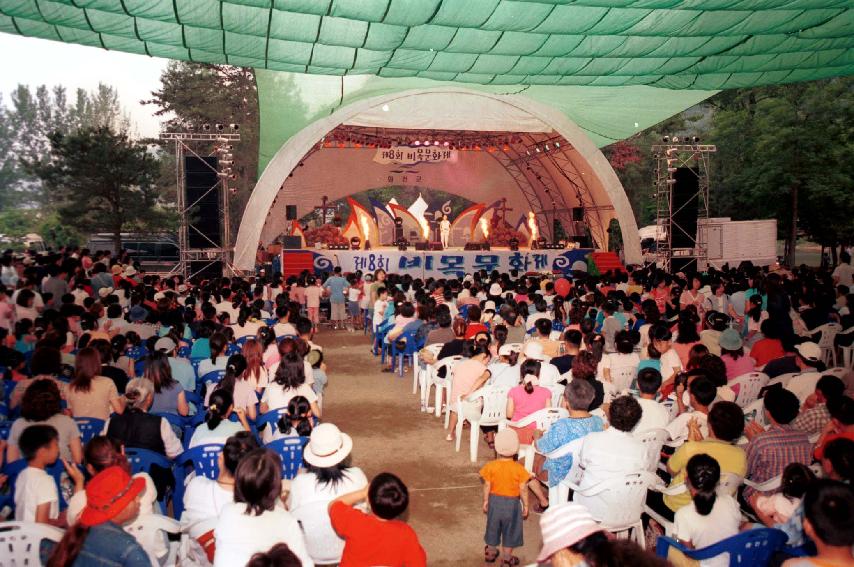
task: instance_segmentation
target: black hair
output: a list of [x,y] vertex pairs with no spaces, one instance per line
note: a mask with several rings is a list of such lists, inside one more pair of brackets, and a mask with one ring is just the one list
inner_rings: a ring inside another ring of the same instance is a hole
[[637,376],[637,384],[641,393],[646,394],[653,394],[657,393],[661,386],[662,382],[662,375],[656,368],[647,367],[640,371]]
[[209,404],[205,419],[206,424],[209,430],[214,430],[223,420],[227,419],[234,402],[231,392],[224,389],[218,388],[213,392],[209,398]]
[[845,437],[841,437],[828,442],[825,446],[823,452],[823,458],[829,460],[835,473],[844,481],[850,483],[854,478],[854,441]]
[[700,405],[707,407],[713,403],[717,395],[717,389],[712,380],[704,376],[699,376],[691,382],[688,388],[689,392],[697,401]]
[[791,423],[798,415],[800,403],[796,395],[790,391],[782,388],[773,388],[766,392],[763,403],[764,407],[769,413],[776,423],[783,425]]
[[284,354],[281,359],[274,377],[274,382],[279,385],[293,389],[297,388],[306,381],[304,360],[297,352],[293,351]]
[[306,416],[311,410],[310,402],[303,396],[294,396],[290,400],[287,406],[287,412],[281,415],[277,425],[280,432],[284,434],[288,433],[292,427],[296,430],[297,434],[302,437],[307,437],[311,434],[312,428],[311,418]]
[[781,490],[784,495],[790,498],[802,498],[810,484],[816,480],[816,476],[809,467],[801,463],[794,462],[787,465],[783,472],[781,480]]
[[609,422],[615,429],[625,432],[630,432],[635,427],[642,417],[642,409],[640,405],[634,397],[627,395],[616,397],[611,403],[609,413]]
[[25,428],[19,437],[18,444],[22,457],[28,462],[34,459],[39,450],[48,446],[54,441],[59,439],[58,431],[53,426],[44,424],[35,424]]
[[705,376],[709,378],[717,387],[725,386],[727,382],[726,366],[723,360],[719,356],[708,353],[699,358],[697,370],[704,370]]
[[297,332],[299,336],[310,334],[313,328],[313,323],[307,318],[303,317],[298,317],[294,325]]
[[382,519],[389,520],[396,518],[405,512],[408,506],[409,500],[408,490],[405,484],[395,474],[384,472],[375,476],[369,485],[368,498],[372,512]]
[[742,408],[733,402],[725,401],[719,401],[712,406],[709,412],[707,420],[708,425],[717,439],[729,442],[734,442],[742,436],[744,428],[744,414]]
[[238,465],[235,472],[234,503],[246,503],[246,515],[261,516],[265,511],[273,511],[281,494],[281,486],[282,464],[279,455],[270,450],[260,448],[252,451],[245,455]]
[[566,342],[576,346],[580,346],[582,341],[582,335],[580,331],[575,329],[571,329],[564,332],[563,339]]
[[62,409],[61,402],[61,393],[55,381],[47,379],[32,380],[25,390],[20,405],[21,413],[21,417],[29,421],[41,422],[45,421],[54,415],[61,413]]
[[233,477],[240,462],[245,455],[254,450],[259,448],[258,442],[252,433],[244,431],[240,431],[231,436],[227,439],[222,451],[224,465],[226,469]]
[[615,344],[617,352],[621,354],[631,354],[634,350],[634,346],[639,342],[639,336],[636,337],[637,333],[633,331],[621,330],[616,333],[615,338]]
[[850,486],[838,481],[825,479],[820,479],[813,483],[806,491],[803,502],[805,520],[809,521],[817,538],[824,544],[835,547],[851,547],[854,543],[854,492]]
[[820,391],[826,400],[828,400],[840,397],[844,395],[845,385],[843,381],[836,376],[828,374],[830,375],[823,375],[818,381],[816,385],[816,390]]
[[698,514],[705,516],[710,515],[716,500],[716,488],[719,481],[721,472],[719,463],[708,454],[702,453],[693,456],[688,462],[686,469],[688,483],[697,492],[693,497],[693,504]]
[[538,332],[543,336],[548,337],[551,332],[552,328],[552,321],[546,318],[536,319],[535,326]]
[[649,338],[648,353],[649,357],[653,359],[660,359],[664,353],[658,351],[658,350],[654,345],[654,341],[670,341],[672,338],[672,334],[666,324],[661,322],[653,323],[648,331]]
[[844,425],[850,425],[854,424],[854,400],[849,396],[844,396],[828,401],[827,408],[832,418],[837,420]]
[[[255,553],[250,559],[245,567],[301,567],[302,563],[298,557],[290,549],[286,543],[278,543],[265,552]],[[340,271],[339,267],[334,268]]]
[[586,564],[595,567],[667,567],[671,563],[650,553],[646,553],[636,544],[628,540],[611,539],[604,531],[596,531],[568,547],[573,553],[583,556]]
[[[527,374],[532,374],[539,377],[541,369],[541,361],[531,359],[527,359],[520,365],[520,375],[523,380]],[[524,385],[525,392],[529,394],[533,392],[533,384],[528,383]]]

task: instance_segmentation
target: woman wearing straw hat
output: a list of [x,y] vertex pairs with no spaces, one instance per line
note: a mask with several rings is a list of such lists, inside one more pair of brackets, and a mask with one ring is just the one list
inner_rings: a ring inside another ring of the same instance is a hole
[[121,466],[111,466],[98,473],[86,487],[87,503],[77,523],[68,529],[47,563],[48,567],[58,567],[113,564],[128,567],[147,567],[151,565],[149,557],[134,537],[123,530],[121,526],[129,523],[137,517],[140,509],[140,497],[146,486],[145,479],[133,478]]
[[303,454],[305,470],[300,472],[292,482],[287,504],[290,511],[303,527],[308,553],[317,564],[336,564],[340,562],[345,542],[337,535],[332,527],[328,511],[328,503],[340,496],[362,489],[368,485],[367,477],[360,468],[351,466],[352,438],[330,423],[324,423],[315,427]]

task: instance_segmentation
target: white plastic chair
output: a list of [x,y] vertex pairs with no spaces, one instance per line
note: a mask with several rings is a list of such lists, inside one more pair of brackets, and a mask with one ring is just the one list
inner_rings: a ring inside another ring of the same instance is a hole
[[841,325],[837,323],[827,323],[814,329],[807,331],[807,334],[812,335],[819,333],[818,345],[821,349],[821,357],[823,362],[829,366],[836,366],[837,362],[836,353],[834,343],[836,335],[842,331]]
[[[535,423],[536,429],[544,432],[548,430],[551,425],[559,419],[569,417],[569,411],[563,408],[545,408],[533,413],[517,422],[507,421],[499,423],[499,430],[509,426],[516,428],[523,428]],[[534,445],[520,445],[519,456],[523,459],[525,468],[530,472],[533,470],[533,463],[535,451]]]
[[615,396],[619,395],[630,387],[632,382],[637,375],[637,366],[622,366],[624,367],[611,368],[610,372],[612,388]]
[[40,551],[40,541],[46,540],[58,543],[62,538],[64,534],[63,530],[46,524],[27,522],[11,521],[0,523],[0,548],[2,552],[0,559],[0,565],[11,567],[41,566]]
[[744,485],[762,493],[774,491],[781,487],[782,479],[782,475],[778,475],[760,483],[754,482],[748,479],[743,480]]
[[[442,395],[445,390],[450,391],[449,387],[451,379],[453,367],[457,361],[463,358],[459,356],[454,356],[445,358],[428,367],[428,377],[426,387],[422,392],[422,407],[429,407],[430,392],[431,388],[435,387],[435,416],[440,418],[441,414]],[[439,378],[439,370],[444,367],[446,369],[445,378]]]
[[[465,400],[461,399],[458,402],[458,419],[455,432],[456,444],[456,452],[460,451],[464,420],[470,422],[470,462],[476,462],[478,453],[480,430],[480,426],[496,426],[506,420],[507,395],[510,389],[509,387],[484,387],[474,393]],[[482,399],[482,409],[476,401]]]
[[[852,345],[839,347],[842,355],[842,366],[847,369],[854,370],[854,342]],[[843,335],[849,335],[854,333],[854,327],[851,327],[838,334]]]
[[576,494],[586,498],[594,497],[601,502],[594,508],[601,514],[600,518],[591,510],[596,521],[600,523],[603,529],[616,534],[621,534],[631,532],[630,538],[645,549],[645,539],[641,519],[648,488],[660,482],[657,476],[645,470],[640,470],[607,480],[582,490],[579,486],[567,481],[568,487]]
[[[413,394],[417,393],[419,386],[422,391],[425,389],[430,369],[430,365],[425,364],[422,369],[422,363],[419,358],[413,365]],[[433,344],[425,346],[423,350],[430,352],[435,357],[437,357],[443,346],[442,344]]]
[[789,373],[783,374],[771,379],[766,383],[765,388],[768,388],[775,385],[779,384],[785,389],[793,379],[801,373],[795,372],[797,373]]
[[125,531],[134,536],[149,556],[154,566],[159,565],[172,566],[177,564],[177,557],[181,542],[168,542],[168,553],[165,559],[158,558],[154,546],[157,538],[166,536],[162,532],[177,534],[181,533],[181,524],[175,519],[158,514],[140,514],[135,521],[124,527]]
[[669,439],[669,433],[666,429],[660,428],[655,428],[632,435],[643,444],[645,452],[644,462],[646,470],[654,473],[658,467],[661,457],[661,450],[664,444]]
[[560,407],[560,403],[563,397],[565,390],[565,386],[558,384],[547,386],[547,389],[551,390],[551,407]]
[[753,402],[757,399],[761,390],[769,381],[769,377],[765,374],[761,372],[752,372],[739,376],[729,382],[730,388],[735,389],[732,387],[738,385],[738,391],[735,402],[739,407],[744,408]]

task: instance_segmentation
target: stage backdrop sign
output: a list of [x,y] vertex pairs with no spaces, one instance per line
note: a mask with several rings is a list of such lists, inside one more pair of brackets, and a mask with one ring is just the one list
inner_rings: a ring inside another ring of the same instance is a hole
[[592,249],[558,250],[526,250],[515,252],[507,250],[485,251],[462,251],[458,250],[425,252],[412,250],[402,251],[390,249],[372,251],[318,250],[283,251],[284,272],[288,273],[289,255],[295,255],[292,259],[295,264],[298,256],[312,255],[315,273],[329,272],[339,265],[344,273],[359,271],[366,273],[381,269],[389,273],[408,274],[416,278],[442,278],[459,276],[481,270],[507,272],[514,270],[521,272],[554,272],[566,274],[574,270],[587,271],[587,258]]
[[374,156],[373,161],[380,164],[391,164],[414,165],[420,163],[427,163],[447,161],[456,161],[458,151],[449,149],[443,146],[419,146],[415,147],[405,146],[393,146],[390,148],[378,149]]

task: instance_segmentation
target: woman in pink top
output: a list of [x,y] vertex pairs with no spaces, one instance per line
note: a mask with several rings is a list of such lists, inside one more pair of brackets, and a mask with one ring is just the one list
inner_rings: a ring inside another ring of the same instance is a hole
[[672,348],[678,355],[683,366],[686,367],[690,357],[690,351],[692,347],[700,342],[700,337],[697,331],[697,323],[699,320],[693,306],[688,306],[679,313],[677,325],[677,333],[672,344]]
[[719,343],[721,350],[721,358],[726,367],[727,373],[727,380],[731,380],[755,370],[755,361],[744,354],[743,345],[743,340],[739,332],[731,328],[724,330],[719,338]]
[[305,303],[308,317],[314,325],[316,330],[317,330],[319,322],[319,314],[320,300],[324,293],[324,291],[317,280],[312,276],[310,276],[307,281],[307,286],[305,290]]
[[[538,360],[529,359],[522,363],[520,372],[523,377],[522,384],[511,389],[508,394],[506,414],[512,422],[516,422],[542,409],[549,407],[551,399],[551,391],[538,385],[541,364]],[[513,428],[518,432],[520,444],[532,444],[534,431],[536,430],[536,424],[531,424],[522,428]]]
[[451,395],[448,402],[450,408],[449,431],[445,441],[453,441],[458,416],[456,411],[458,398],[465,398],[477,390],[486,383],[491,374],[486,365],[491,357],[486,346],[475,344],[471,349],[471,355],[469,359],[458,362],[452,369],[452,384]]

